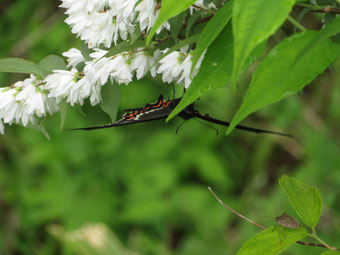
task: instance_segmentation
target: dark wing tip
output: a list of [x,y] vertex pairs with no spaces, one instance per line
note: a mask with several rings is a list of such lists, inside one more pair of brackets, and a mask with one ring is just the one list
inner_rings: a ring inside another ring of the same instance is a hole
[[87,131],[91,130],[100,129],[108,128],[116,126],[117,123],[110,123],[110,124],[99,126],[86,127],[82,128],[78,128],[66,129],[66,131],[76,131],[83,130]]

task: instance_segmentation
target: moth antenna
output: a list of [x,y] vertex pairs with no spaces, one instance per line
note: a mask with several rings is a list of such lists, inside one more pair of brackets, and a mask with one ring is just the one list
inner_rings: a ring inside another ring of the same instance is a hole
[[181,127],[185,124],[187,120],[184,120],[176,129],[176,136],[178,133],[178,131],[180,128]]
[[196,121],[210,128],[215,130],[216,132],[217,137],[219,133],[217,129],[203,122],[202,122],[199,120],[195,118],[194,118]]

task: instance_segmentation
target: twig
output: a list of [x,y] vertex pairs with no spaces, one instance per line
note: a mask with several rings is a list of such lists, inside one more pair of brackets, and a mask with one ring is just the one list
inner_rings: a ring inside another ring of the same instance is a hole
[[260,228],[264,230],[266,229],[265,227],[253,221],[237,212],[225,204],[223,202],[214,192],[209,186],[208,188],[209,190],[215,198],[221,205],[235,214],[240,217],[244,219],[254,225],[255,225]]
[[[218,202],[224,207],[233,213],[249,222],[254,225],[264,230],[266,229],[265,227],[253,221],[239,213],[234,210],[225,204],[214,192],[209,186],[208,189]],[[328,248],[328,247],[322,244],[312,243],[300,241],[296,241],[296,243],[307,246],[314,246],[319,247]],[[335,247],[329,247],[335,250],[340,250],[340,249],[339,249]]]
[[216,14],[216,13],[208,9],[198,5],[193,4],[192,7],[199,9],[203,11],[208,12],[214,15]]
[[297,6],[309,8],[311,8],[311,11],[314,12],[329,13],[336,14],[340,14],[340,9],[338,8],[327,6],[323,7],[311,5],[310,4],[298,3]]

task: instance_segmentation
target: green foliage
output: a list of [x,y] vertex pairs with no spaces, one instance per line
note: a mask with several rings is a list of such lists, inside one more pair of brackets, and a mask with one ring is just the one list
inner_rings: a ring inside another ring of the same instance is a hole
[[124,41],[118,44],[107,52],[104,57],[108,57],[113,56],[122,52],[131,50],[137,48],[145,46],[145,42],[141,40],[137,40],[135,41]]
[[170,115],[167,120],[171,119],[188,105],[194,101],[204,93],[210,90],[224,86],[230,82],[230,78],[232,61],[232,57],[233,41],[231,24],[228,24],[222,31],[217,38],[212,44],[207,51],[204,59],[201,66],[201,70],[195,78],[180,102]]
[[283,176],[279,181],[280,185],[285,191],[289,199],[290,203],[296,211],[299,216],[308,227],[314,228],[318,224],[321,214],[321,199],[316,187],[312,187],[294,178],[286,177],[288,176]]
[[49,55],[43,59],[39,62],[39,67],[44,71],[45,75],[45,76],[51,73],[52,73],[53,70],[64,70],[66,69],[66,65],[63,58],[59,56],[55,55]]
[[24,59],[16,58],[3,58],[5,59],[0,59],[0,72],[22,73],[29,74],[33,74],[42,77],[44,77],[44,73],[42,69],[35,63]]
[[319,42],[311,48],[308,48],[307,52],[299,61],[295,61],[300,52],[317,36],[319,32],[309,31],[299,33],[282,41],[277,47],[273,49],[265,59],[261,63],[254,74],[250,85],[248,91],[240,108],[233,119],[232,123],[228,130],[229,134],[235,126],[248,115],[266,105],[277,102],[286,97],[299,91],[313,80],[318,75],[324,71],[338,57],[339,51],[339,47],[328,39]]
[[292,245],[297,241],[302,239],[308,235],[308,233],[305,229],[301,228],[295,229],[288,229],[286,228],[282,230],[278,227],[274,229],[274,226],[267,229],[256,235],[246,242],[242,247],[237,253],[237,255],[255,255],[259,254],[268,255],[275,255],[279,254],[288,248]]
[[117,114],[120,102],[121,95],[120,90],[117,84],[114,84],[108,83],[103,88],[101,92],[102,94],[102,101],[100,104],[101,109],[110,116],[111,121],[114,122],[116,119]]
[[[188,104],[201,97],[196,108],[227,121],[236,110],[253,75],[252,89],[263,86],[255,80],[260,74],[254,61],[260,62],[259,69],[266,62],[267,75],[275,78],[272,66],[277,62],[281,65],[278,69],[291,77],[291,87],[299,87],[295,79],[308,71],[311,63],[318,70],[308,82],[312,82],[303,95],[298,93],[288,99],[260,110],[246,120],[253,126],[269,125],[274,129],[279,127],[293,133],[297,141],[276,139],[271,137],[235,132],[228,137],[216,136],[214,131],[193,121],[188,121],[175,136],[175,131],[180,122],[175,118],[167,124],[162,121],[93,132],[60,132],[59,125],[69,128],[105,124],[108,118],[99,106],[94,108],[87,103],[79,111],[86,112],[86,117],[79,114],[78,110],[61,103],[61,116],[48,117],[43,123],[50,134],[51,141],[47,140],[38,132],[13,125],[6,130],[6,136],[0,136],[0,254],[7,254],[97,254],[99,249],[93,249],[90,238],[84,237],[84,230],[93,222],[99,222],[95,226],[104,230],[110,254],[129,252],[135,254],[176,254],[180,255],[233,254],[245,243],[240,252],[252,246],[260,251],[273,246],[273,252],[279,252],[290,245],[289,254],[338,254],[338,251],[326,251],[322,248],[293,245],[293,239],[302,240],[291,233],[305,234],[304,229],[294,230],[271,227],[258,235],[264,238],[257,238],[258,229],[225,211],[209,194],[207,186],[214,187],[232,207],[255,220],[264,221],[263,215],[273,215],[276,206],[290,215],[295,214],[281,190],[277,188],[276,180],[284,173],[317,186],[323,196],[324,216],[317,225],[323,239],[335,246],[340,247],[339,216],[340,144],[338,132],[340,114],[339,59],[322,63],[323,56],[312,57],[310,53],[323,46],[322,55],[330,54],[327,50],[334,49],[332,59],[336,58],[339,49],[327,39],[338,32],[338,17],[318,32],[306,32],[311,38],[302,45],[293,43],[303,39],[292,36],[292,26],[288,23],[281,26],[275,16],[274,31],[261,30],[262,38],[272,37],[258,45],[242,65],[237,93],[232,94],[229,87],[222,87],[230,83],[233,70],[235,40],[229,23],[213,40],[203,37],[198,40],[206,40],[207,54],[199,72],[183,99]],[[69,27],[62,22],[65,17],[62,12],[56,12],[57,2],[30,0],[26,1],[6,1],[0,11],[0,31],[6,31],[0,38],[0,57],[19,56],[38,62],[51,53],[58,54],[79,44],[70,36]],[[171,98],[170,89],[156,80],[145,79],[122,87],[120,109],[142,106],[155,100],[161,93]],[[170,40],[158,47],[176,49],[197,42],[204,25],[194,26],[195,20],[205,16],[199,10],[190,21],[185,17],[187,27],[179,33],[178,44]],[[308,13],[301,21],[308,29],[322,26],[327,15],[320,13]],[[294,179],[288,189],[294,199],[293,208],[300,214],[294,205],[307,195],[301,187],[305,185]],[[312,200],[302,200],[301,214],[313,224],[318,221],[316,206],[311,211]],[[112,48],[111,54],[145,45],[144,41],[135,44],[140,38],[137,33],[122,47]],[[294,53],[294,59],[283,54],[281,59],[274,56],[271,50],[274,44],[291,46],[286,52]],[[41,68],[24,61],[24,65],[11,67],[11,71],[27,73],[31,69],[42,76]],[[23,78],[19,75],[0,73],[1,87]],[[326,3],[335,5],[335,1],[310,1],[319,4],[312,10],[320,10]],[[255,97],[252,108],[261,102],[267,90]],[[263,52],[271,52],[274,62],[268,62],[269,57],[259,58]],[[88,61],[89,49],[84,44],[81,51]],[[84,238],[78,242],[68,237],[75,233]],[[316,77],[320,72],[319,68],[335,70]],[[284,84],[278,79],[267,87],[268,93],[277,82]],[[172,7],[178,13],[184,11],[178,9],[179,0]],[[258,17],[266,24],[270,21],[257,13]],[[112,103],[107,103],[106,108],[117,109]],[[254,36],[248,48],[253,48],[255,41]],[[47,62],[51,69],[55,68],[53,62]],[[293,15],[300,10],[297,4]],[[54,18],[41,25],[50,16]],[[248,47],[243,40],[241,47]],[[211,67],[215,62],[217,71]],[[228,22],[222,19],[220,25]],[[231,22],[235,22],[233,12]]]
[[192,70],[193,70],[199,59],[205,50],[211,45],[221,32],[227,24],[231,18],[232,13],[233,1],[229,1],[224,5],[208,23],[203,30],[198,41],[197,42],[196,51],[195,49],[194,55],[192,59]]
[[68,109],[68,105],[66,101],[67,100],[63,100],[57,105],[59,106],[60,114],[60,130],[62,130],[64,126],[66,120]]
[[340,253],[340,251],[326,251],[321,254],[323,255],[339,255]]
[[[275,226],[267,229],[256,235],[246,242],[243,245],[237,254],[262,254],[275,255],[280,253],[291,246],[296,242],[299,241],[307,236],[314,238],[327,248],[334,250],[336,249],[328,245],[318,237],[314,228],[319,221],[321,214],[321,198],[316,188],[305,184],[298,179],[284,176],[279,181],[281,186],[285,191],[290,203],[306,225],[312,228],[312,233],[308,233],[306,229],[299,226],[298,221],[294,218],[285,213],[280,216],[275,217],[276,221]],[[277,227],[277,225],[279,225],[279,231]]]
[[335,18],[329,23],[321,30],[319,32],[317,36],[315,37],[304,47],[296,58],[296,62],[300,61],[300,57],[301,58],[306,54],[308,54],[308,49],[312,48],[313,47],[323,40],[325,40],[335,35],[340,32],[340,17],[336,17],[338,18]]
[[245,62],[249,55],[256,46],[265,40],[277,30],[286,19],[296,0],[260,0],[256,1],[238,0],[234,2],[233,11],[233,31],[235,40],[233,74],[233,82],[236,84],[238,77]]
[[149,45],[154,35],[159,27],[165,22],[171,18],[179,14],[184,11],[196,1],[197,0],[184,0],[180,1],[174,0],[163,0],[161,5],[161,9],[158,17],[155,23],[149,33],[146,42],[147,45]]

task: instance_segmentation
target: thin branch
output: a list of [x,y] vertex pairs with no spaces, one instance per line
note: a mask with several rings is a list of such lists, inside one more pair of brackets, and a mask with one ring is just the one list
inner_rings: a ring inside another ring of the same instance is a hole
[[[218,202],[224,207],[233,213],[249,222],[254,225],[264,230],[266,229],[265,227],[253,221],[239,213],[234,210],[225,204],[214,192],[209,186],[208,189]],[[328,248],[328,247],[322,244],[313,243],[298,241],[296,241],[296,243],[307,246],[314,246],[319,247]],[[339,249],[335,247],[329,247],[333,250],[340,250],[340,249]]]
[[302,3],[298,3],[295,5],[302,7],[311,8],[311,11],[314,12],[329,13],[336,14],[340,14],[340,9],[338,8],[333,7],[329,6],[325,6],[325,7],[318,6]]
[[209,186],[208,188],[209,190],[215,198],[221,205],[235,214],[240,217],[244,219],[254,225],[255,225],[260,228],[264,230],[266,229],[265,227],[253,221],[237,212],[225,204],[223,202],[214,192]]
[[329,7],[325,7],[317,10],[313,10],[313,12],[319,12],[333,14],[340,14],[340,9],[338,8]]
[[199,9],[203,11],[208,12],[214,15],[216,14],[216,13],[208,9],[198,5],[193,4],[192,7]]

